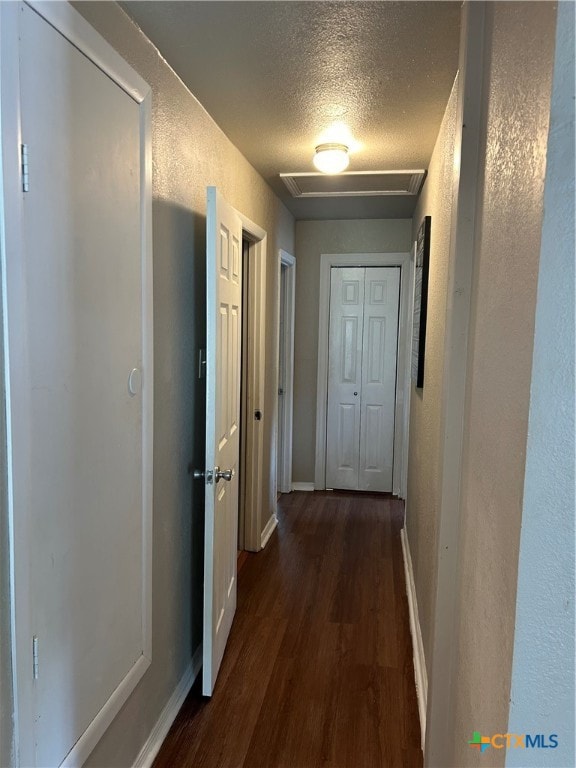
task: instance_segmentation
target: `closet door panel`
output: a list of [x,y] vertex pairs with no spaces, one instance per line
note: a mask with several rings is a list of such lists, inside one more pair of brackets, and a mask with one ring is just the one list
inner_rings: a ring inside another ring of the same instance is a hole
[[374,268],[370,267],[365,269],[364,327],[362,349],[362,365],[360,415],[360,439],[358,485],[359,490],[392,492],[392,484],[395,406],[400,272],[400,267]]
[[332,268],[331,274],[328,385],[326,487],[352,490],[358,488],[358,475],[360,439],[360,395],[362,375],[362,342],[364,311],[364,268]]

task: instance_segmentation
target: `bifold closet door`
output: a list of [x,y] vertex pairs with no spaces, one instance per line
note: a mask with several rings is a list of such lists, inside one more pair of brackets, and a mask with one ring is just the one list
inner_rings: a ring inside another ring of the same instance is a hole
[[333,268],[331,272],[327,426],[326,486],[330,488],[390,492],[392,485],[400,271],[400,267],[356,267],[352,268]]

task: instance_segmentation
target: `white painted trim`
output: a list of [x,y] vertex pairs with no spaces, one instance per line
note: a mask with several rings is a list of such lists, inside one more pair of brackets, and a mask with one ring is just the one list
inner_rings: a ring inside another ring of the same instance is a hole
[[50,0],[25,0],[25,3],[35,11],[74,45],[131,97],[139,104],[150,92],[150,87],[145,81],[120,55],[88,22],[67,3]]
[[141,162],[143,191],[141,199],[141,232],[144,254],[142,294],[142,314],[143,322],[142,351],[143,355],[142,374],[143,420],[143,468],[142,487],[145,516],[143,550],[144,555],[142,580],[144,585],[143,630],[144,639],[143,652],[145,657],[152,661],[152,597],[153,585],[152,581],[153,545],[153,488],[154,386],[153,298],[153,244],[152,221],[152,94],[150,89],[140,104],[141,134],[143,138],[141,149]]
[[118,686],[62,762],[60,768],[76,768],[84,763],[102,736],[110,725],[137,685],[150,665],[151,661],[142,655]]
[[201,644],[195,652],[180,681],[162,711],[148,738],[143,746],[134,763],[133,768],[151,768],[172,725],[192,687],[202,667],[202,658],[203,650]]
[[278,520],[274,513],[270,518],[262,533],[261,538],[261,548],[263,549],[266,545],[277,526]]
[[326,461],[326,428],[327,406],[328,350],[330,272],[332,267],[356,266],[397,266],[401,268],[400,298],[395,416],[393,485],[393,493],[399,496],[403,496],[402,479],[405,410],[409,407],[405,393],[410,384],[410,348],[411,340],[407,332],[408,324],[410,253],[353,253],[349,254],[322,254],[320,261],[320,277],[318,351],[316,421],[316,437],[314,485],[317,490],[325,489]]
[[415,681],[421,729],[421,747],[424,752],[425,745],[427,700],[428,692],[428,682],[422,635],[419,619],[417,599],[412,563],[406,527],[401,529],[401,537],[407,595],[409,610],[411,638],[412,638]]
[[[296,258],[280,248],[278,267],[278,312],[280,305],[280,292],[282,288],[281,274],[282,266],[286,266],[285,285],[285,304],[286,312],[284,330],[284,365],[285,371],[284,394],[283,423],[278,426],[278,434],[282,435],[280,475],[277,479],[277,490],[282,493],[288,493],[291,489],[292,466],[293,428],[293,394],[294,350],[295,312]],[[278,350],[280,345],[278,340]]]
[[296,265],[296,260],[294,256],[288,252],[283,249],[279,249],[279,255],[281,263],[286,265],[290,267]]
[[306,482],[292,482],[292,490],[294,491],[311,492],[315,491],[315,487],[314,483]]
[[[16,414],[11,393],[24,385],[24,369],[20,361],[25,348],[24,325],[21,318],[25,302],[19,300],[25,289],[22,269],[22,197],[20,190],[19,146],[22,141],[20,118],[19,47],[19,16],[23,3],[0,3],[0,113],[2,142],[0,227],[1,241],[4,341],[5,346],[4,381],[6,392],[8,499],[11,570],[11,607],[14,702],[14,737],[19,765],[34,765],[34,746],[30,737],[34,714],[30,670],[31,609],[29,602],[29,559],[30,521],[26,511],[26,500],[21,496],[15,513],[14,488],[22,486],[27,469],[16,469],[14,459],[17,455],[26,464],[23,426],[29,417],[21,412]],[[150,666],[152,649],[152,524],[153,398],[152,205],[151,90],[147,84],[69,3],[30,1],[26,4],[68,40],[139,105],[141,145],[142,315],[142,365],[143,461],[142,514],[143,530],[142,553],[142,654],[65,758],[62,766],[77,765],[83,763]],[[23,472],[16,481],[16,471]]]
[[[251,277],[248,300],[252,308],[248,333],[256,341],[252,347],[253,355],[246,363],[248,369],[247,384],[246,423],[246,486],[244,500],[244,549],[255,552],[261,548],[261,531],[263,484],[262,471],[264,451],[264,424],[268,416],[264,410],[265,388],[264,381],[266,362],[265,346],[266,284],[267,232],[237,210],[242,223],[243,235],[250,241]],[[249,417],[257,410],[261,410],[263,417],[261,422]]]
[[405,189],[394,190],[383,188],[379,189],[347,191],[313,191],[303,192],[297,179],[305,179],[316,178],[325,176],[322,172],[307,172],[279,173],[280,177],[294,198],[337,197],[380,196],[417,195],[421,187],[426,171],[422,169],[417,170],[381,171],[349,171],[337,174],[341,177],[353,177],[358,178],[378,176],[382,177],[404,175],[411,175],[411,179]]

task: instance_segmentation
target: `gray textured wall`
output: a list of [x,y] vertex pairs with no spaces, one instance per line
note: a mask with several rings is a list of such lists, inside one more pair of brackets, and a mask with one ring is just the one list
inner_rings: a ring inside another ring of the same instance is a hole
[[413,218],[413,237],[414,241],[424,216],[431,215],[431,240],[424,379],[424,387],[418,390],[412,385],[410,408],[410,425],[407,498],[406,503],[406,526],[412,561],[426,664],[429,674],[430,669],[437,567],[437,539],[441,492],[440,450],[444,361],[445,324],[451,228],[454,162],[454,149],[458,88],[457,77],[448,103],[429,167],[427,177]]
[[[552,3],[487,3],[478,189],[464,428],[456,618],[456,675],[452,682],[455,710],[447,766],[504,765],[505,749],[484,756],[467,745],[472,732],[507,733],[514,630],[517,574],[534,329],[534,315],[541,227],[556,6]],[[452,175],[454,166],[455,98],[452,94],[414,221],[415,229],[425,214],[432,214],[432,244],[424,390],[412,393],[408,479],[407,528],[412,555],[427,669],[431,669],[434,637],[446,634],[445,627],[434,625],[438,566],[438,527],[442,468],[440,464],[447,279],[449,268]]]
[[[540,247],[555,32],[556,4],[547,2],[500,2],[487,4],[484,68],[485,82],[480,161],[481,173],[476,225],[475,261],[469,340],[467,398],[464,435],[459,555],[461,564],[458,586],[458,674],[455,683],[455,715],[452,765],[463,766],[486,765],[486,755],[467,746],[472,727],[487,734],[507,732],[514,634],[519,542],[521,525],[534,331],[535,305]],[[505,750],[491,750],[488,765],[501,766],[505,761]]]
[[[574,431],[575,423],[575,313],[574,308],[575,248],[575,114],[574,109],[575,75],[574,45],[575,5],[564,1],[558,8],[556,53],[546,175],[545,206],[537,297],[535,338],[520,551],[509,732],[524,733],[558,734],[558,747],[546,751],[546,765],[555,768],[576,765],[574,734],[575,712],[575,641],[574,637],[575,525],[574,513],[575,461]],[[506,765],[515,768],[538,768],[543,763],[541,750],[514,750],[508,752]]]
[[375,220],[306,221],[296,221],[296,299],[293,445],[293,480],[297,482],[314,482],[314,472],[316,429],[316,404],[320,271],[320,256],[324,253],[359,253],[408,252],[411,247],[411,219],[379,219]]

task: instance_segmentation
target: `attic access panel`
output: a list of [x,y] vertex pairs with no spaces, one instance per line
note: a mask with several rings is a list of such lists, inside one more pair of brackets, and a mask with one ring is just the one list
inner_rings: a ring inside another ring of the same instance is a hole
[[308,173],[295,173],[279,174],[294,198],[364,196],[409,195],[417,195],[421,188],[426,172],[425,170],[405,170],[401,171],[370,171],[348,172],[332,175],[312,172]]

